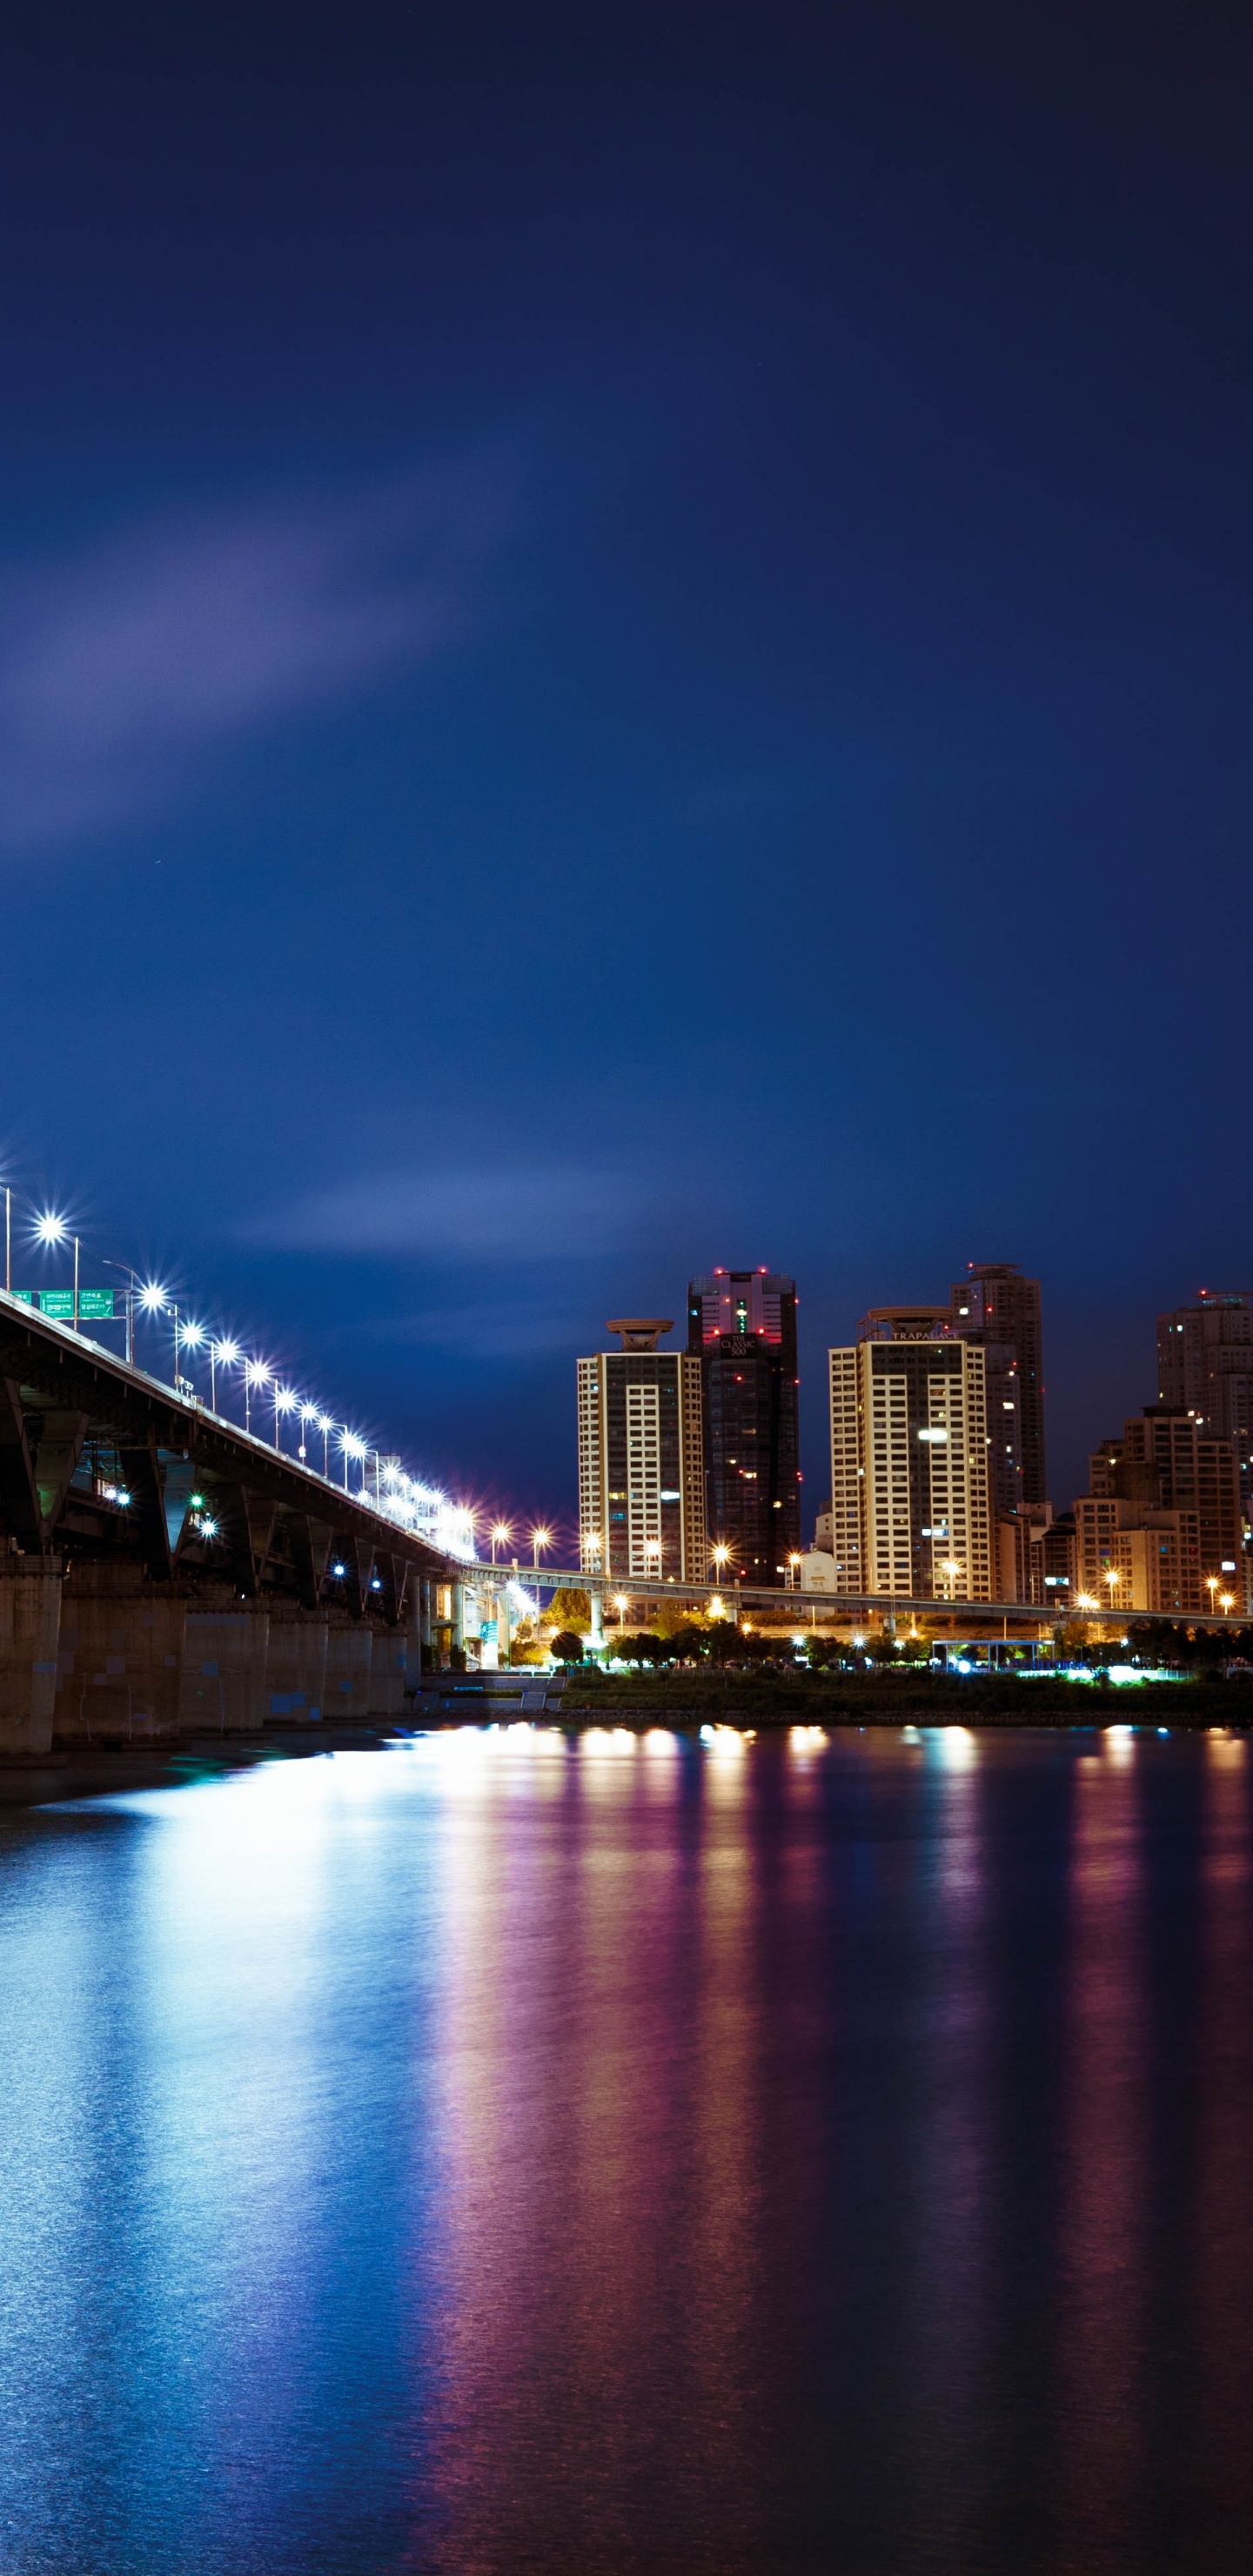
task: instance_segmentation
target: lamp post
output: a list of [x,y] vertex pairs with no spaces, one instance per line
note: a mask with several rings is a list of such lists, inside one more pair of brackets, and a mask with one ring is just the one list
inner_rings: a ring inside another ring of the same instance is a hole
[[245,1362],[244,1371],[245,1405],[245,1431],[250,1435],[251,1394],[254,1389],[260,1393],[269,1384],[271,1373],[263,1362],[250,1360]]
[[[150,1318],[154,1318],[166,1311],[168,1300],[164,1287],[152,1280],[146,1282],[139,1288],[136,1302],[139,1310]],[[176,1377],[177,1373],[177,1360],[176,1356]]]
[[137,1275],[129,1265],[106,1258],[101,1265],[116,1268],[128,1282],[125,1291],[126,1358],[127,1366],[134,1366],[134,1309]]
[[1211,1612],[1215,1606],[1215,1597],[1219,1587],[1219,1579],[1215,1574],[1205,1578],[1205,1583],[1210,1595]]
[[789,1553],[788,1562],[791,1577],[790,1588],[794,1590],[798,1588],[799,1582],[799,1572],[802,1562],[802,1558],[799,1552],[794,1551]]
[[511,1528],[502,1522],[497,1522],[492,1526],[491,1533],[492,1563],[496,1565],[498,1545],[507,1544],[511,1537]]
[[[206,1339],[203,1329],[194,1320],[184,1321],[182,1328],[182,1346],[184,1350],[194,1352],[199,1349]],[[195,1392],[193,1383],[189,1379],[186,1384],[188,1394],[194,1398]]]
[[617,1594],[614,1598],[614,1605],[618,1612],[619,1628],[620,1639],[624,1633],[625,1612],[628,1606],[628,1596]]
[[211,1410],[216,1414],[216,1369],[219,1364],[228,1367],[238,1363],[240,1356],[238,1346],[230,1338],[219,1338],[210,1342]]
[[948,1579],[949,1585],[948,1598],[951,1602],[956,1599],[955,1585],[957,1577],[962,1573],[961,1562],[949,1557],[941,1561],[941,1571]]
[[547,1527],[539,1526],[532,1529],[533,1551],[533,1566],[537,1578],[540,1570],[539,1558],[541,1550],[545,1551],[552,1545],[552,1533]]

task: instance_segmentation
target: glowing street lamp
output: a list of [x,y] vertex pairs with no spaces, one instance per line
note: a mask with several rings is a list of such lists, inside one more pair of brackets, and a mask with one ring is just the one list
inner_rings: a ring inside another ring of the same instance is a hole
[[1234,1606],[1234,1595],[1228,1591],[1220,1595],[1220,1606],[1225,1616],[1230,1614]]
[[250,1434],[250,1419],[251,1397],[253,1391],[261,1392],[270,1382],[271,1372],[262,1361],[248,1360],[244,1367],[245,1407],[245,1431]]
[[67,1222],[55,1211],[45,1209],[37,1219],[33,1230],[35,1241],[46,1249],[57,1249],[72,1239],[73,1249],[73,1300],[72,1309],[73,1327],[77,1331],[79,1322],[79,1282],[80,1248],[78,1235],[71,1237]]
[[349,1492],[348,1475],[349,1460],[363,1461],[366,1454],[366,1446],[359,1436],[352,1434],[345,1429],[341,1435],[341,1446],[344,1463],[344,1492]]
[[720,1542],[711,1547],[711,1556],[721,1579],[732,1552],[728,1544]]
[[241,1357],[237,1343],[228,1338],[211,1339],[209,1347],[211,1387],[211,1410],[216,1413],[216,1372],[219,1364],[225,1367],[236,1365]]
[[614,1605],[618,1612],[619,1626],[619,1636],[621,1637],[624,1632],[625,1613],[629,1605],[628,1596],[617,1593],[614,1597]]
[[498,1546],[508,1544],[512,1535],[511,1528],[501,1520],[492,1525],[491,1534],[492,1563],[496,1564]]
[[1215,1596],[1219,1587],[1219,1576],[1212,1575],[1204,1579],[1210,1595],[1211,1612],[1214,1608],[1215,1604]]
[[274,1444],[277,1450],[281,1449],[280,1424],[281,1418],[296,1408],[298,1400],[290,1390],[279,1388],[276,1381],[273,1397],[275,1432],[274,1430]]
[[953,1588],[962,1571],[961,1562],[949,1557],[941,1561],[941,1571],[949,1580],[949,1599],[956,1598]]
[[1112,1566],[1104,1568],[1103,1579],[1110,1587],[1110,1597],[1112,1606],[1118,1586],[1123,1579],[1121,1570]]
[[[177,1307],[175,1307],[175,1380],[176,1390],[180,1385],[180,1350],[194,1352],[204,1344],[206,1336],[202,1327],[193,1320],[184,1320],[180,1326]],[[194,1384],[188,1379],[184,1382],[188,1393],[194,1395]]]
[[1101,1607],[1097,1598],[1087,1593],[1081,1593],[1076,1596],[1075,1607],[1086,1612],[1095,1612]]
[[330,1418],[318,1413],[315,1417],[316,1428],[323,1438],[324,1450],[324,1479],[329,1481],[329,1438],[332,1426]]
[[721,1620],[726,1616],[724,1600],[716,1593],[709,1604],[709,1616],[711,1620]]
[[547,1527],[534,1527],[531,1533],[533,1542],[533,1565],[535,1573],[539,1572],[539,1559],[541,1550],[547,1551],[552,1543],[552,1532]]
[[790,1571],[790,1588],[797,1589],[799,1582],[799,1572],[802,1562],[801,1552],[794,1551],[789,1553],[788,1564]]

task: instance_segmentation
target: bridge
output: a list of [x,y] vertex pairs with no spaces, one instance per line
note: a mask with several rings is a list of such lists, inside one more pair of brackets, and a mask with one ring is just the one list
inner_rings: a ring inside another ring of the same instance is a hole
[[344,1435],[342,1481],[282,1448],[284,1413],[276,1406],[272,1442],[211,1409],[182,1376],[174,1387],[104,1347],[75,1323],[0,1289],[0,1752],[40,1754],[57,1738],[161,1737],[198,1730],[245,1732],[276,1721],[383,1718],[398,1713],[423,1661],[446,1661],[462,1630],[469,1520],[387,1458]]

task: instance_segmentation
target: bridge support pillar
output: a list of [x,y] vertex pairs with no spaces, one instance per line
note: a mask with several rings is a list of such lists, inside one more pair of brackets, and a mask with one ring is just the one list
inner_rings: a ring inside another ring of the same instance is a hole
[[182,1732],[239,1733],[260,1731],[265,1719],[265,1688],[269,1630],[269,1612],[242,1607],[236,1594],[229,1594],[220,1607],[188,1609],[185,1626],[180,1721]]
[[363,1721],[369,1716],[371,1700],[372,1635],[368,1620],[332,1615],[328,1629],[323,1700],[324,1718],[329,1721]]
[[407,1694],[417,1693],[424,1664],[424,1629],[429,1629],[429,1614],[426,1603],[426,1586],[424,1578],[413,1576],[406,1597],[405,1658],[404,1686]]
[[0,1750],[10,1753],[43,1753],[52,1746],[62,1582],[60,1559],[31,1557],[0,1562]]
[[604,1605],[602,1592],[598,1589],[590,1589],[589,1594],[591,1617],[591,1648],[594,1653],[602,1652],[605,1644],[604,1627]]
[[184,1595],[169,1584],[155,1584],[135,1565],[74,1565],[65,1581],[62,1599],[53,1733],[60,1740],[170,1738],[179,1732],[181,1683],[187,1603]]
[[407,1657],[406,1639],[401,1628],[378,1625],[372,1631],[369,1713],[372,1718],[397,1718],[403,1710]]
[[329,1620],[284,1604],[281,1610],[271,1605],[265,1683],[267,1723],[320,1724],[324,1711]]
[[462,1581],[456,1581],[450,1586],[452,1621],[451,1644],[458,1649],[463,1649],[465,1641],[465,1623],[466,1589]]

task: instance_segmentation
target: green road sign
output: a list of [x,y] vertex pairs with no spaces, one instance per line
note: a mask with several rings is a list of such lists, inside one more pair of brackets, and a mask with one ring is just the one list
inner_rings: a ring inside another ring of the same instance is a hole
[[[53,1319],[69,1321],[74,1320],[74,1301],[72,1289],[45,1289],[41,1291],[19,1289],[11,1292],[15,1299]],[[108,1289],[82,1289],[79,1294],[78,1313],[80,1321],[115,1320],[115,1292]]]

